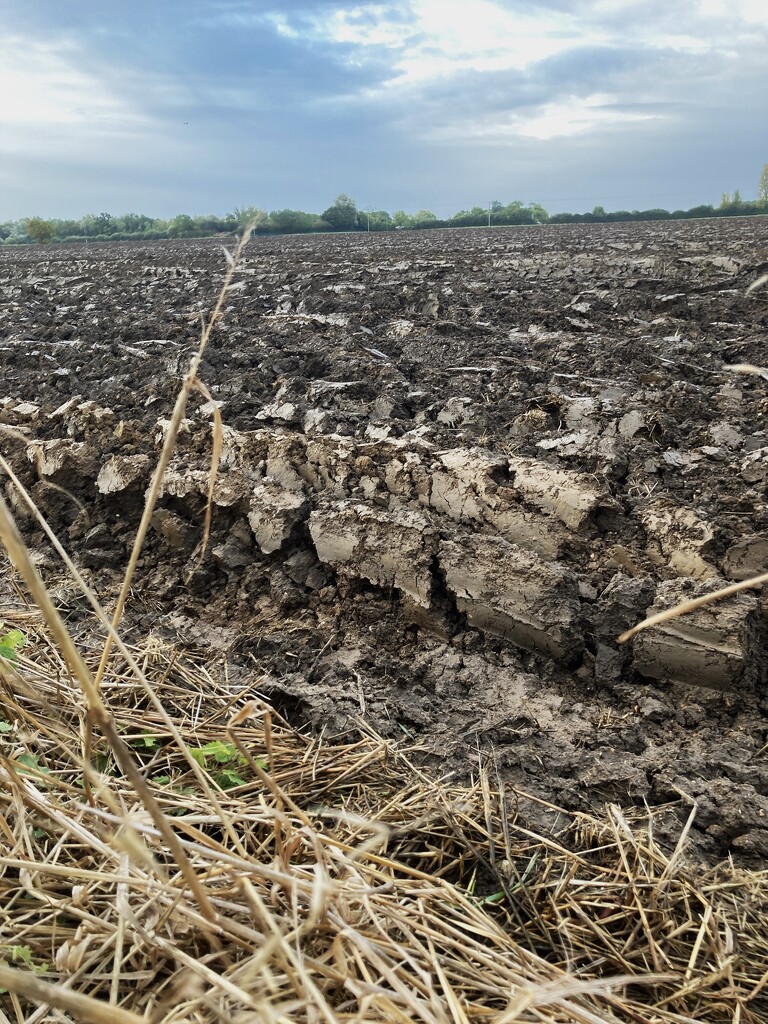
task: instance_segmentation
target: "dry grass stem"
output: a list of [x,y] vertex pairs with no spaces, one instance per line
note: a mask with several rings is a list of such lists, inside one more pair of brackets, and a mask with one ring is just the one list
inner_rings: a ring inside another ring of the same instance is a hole
[[[190,395],[202,386],[198,379],[198,372],[212,333],[222,313],[227,294],[237,270],[239,259],[250,237],[250,229],[245,230],[234,255],[224,250],[227,260],[227,270],[213,310],[207,321],[203,320],[200,343],[190,362],[190,366],[180,389],[166,433],[158,462],[147,496],[144,509],[113,615],[113,627],[118,629],[136,570],[140,553],[143,547],[157,501],[160,495],[165,474],[171,459]],[[112,638],[110,634],[106,640],[102,657],[96,675],[97,686],[101,683],[112,644]],[[218,440],[220,452],[220,436],[218,410],[214,403],[214,444]],[[219,459],[215,458],[211,473],[211,492],[212,491]]]
[[768,274],[764,274],[749,285],[747,289],[745,294],[749,295],[752,292],[759,289],[768,284]]
[[732,584],[702,596],[682,603],[648,617],[628,631],[620,635],[618,639],[620,643],[624,643],[643,630],[681,616],[687,613],[717,601],[768,582],[768,573],[762,575]]

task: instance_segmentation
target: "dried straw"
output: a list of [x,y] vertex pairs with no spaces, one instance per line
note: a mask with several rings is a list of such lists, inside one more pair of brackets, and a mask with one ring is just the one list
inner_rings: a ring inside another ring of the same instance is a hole
[[[217,672],[152,636],[129,650],[145,677],[140,683],[119,651],[109,657],[101,697],[215,914],[207,920],[152,817],[103,737],[93,749],[92,804],[86,799],[79,745],[89,709],[47,627],[20,601],[0,611],[7,628],[20,628],[28,638],[15,663],[3,661],[3,717],[10,729],[0,734],[0,984],[9,990],[0,1000],[6,1020],[59,1020],[55,1008],[79,1020],[350,1022],[374,1021],[475,1022],[739,1022],[755,1024],[768,1018],[768,938],[764,924],[768,874],[742,872],[728,865],[701,871],[686,862],[683,843],[668,856],[653,839],[652,819],[641,823],[611,806],[602,819],[565,813],[501,785],[486,768],[468,784],[428,776],[408,756],[364,727],[353,741],[333,745],[299,734],[253,693],[235,697]],[[225,744],[240,780],[219,778],[215,758],[206,762],[207,787],[190,771],[188,753],[214,742]],[[548,834],[531,827],[543,815],[559,822]],[[147,698],[147,682],[163,700],[164,716]],[[100,661],[97,645],[84,656],[92,673]],[[169,716],[185,750],[167,730]]]

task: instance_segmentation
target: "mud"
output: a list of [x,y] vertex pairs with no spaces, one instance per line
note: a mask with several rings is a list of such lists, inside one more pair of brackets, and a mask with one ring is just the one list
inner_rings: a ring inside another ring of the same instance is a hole
[[[252,242],[200,373],[226,424],[209,550],[199,559],[210,462],[212,408],[204,397],[193,398],[156,513],[129,611],[128,630],[162,632],[204,649],[237,687],[257,688],[307,727],[343,732],[361,715],[385,734],[419,740],[426,760],[463,773],[491,750],[505,780],[573,809],[605,803],[668,805],[671,837],[697,801],[693,848],[708,860],[730,853],[748,865],[768,855],[767,617],[759,591],[708,607],[620,647],[616,637],[647,613],[768,568],[768,404],[765,379],[733,373],[729,364],[766,363],[767,292],[744,292],[768,267],[768,219],[287,238]],[[105,602],[113,601],[180,382],[223,273],[225,256],[213,241],[0,250],[0,420],[25,436],[0,442]],[[7,492],[71,622],[84,614],[41,534],[9,486]]]

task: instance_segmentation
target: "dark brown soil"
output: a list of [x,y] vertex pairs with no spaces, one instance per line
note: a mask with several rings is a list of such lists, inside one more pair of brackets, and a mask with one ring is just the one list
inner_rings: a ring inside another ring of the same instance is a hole
[[[491,751],[505,780],[571,808],[669,803],[670,837],[697,801],[693,848],[709,860],[731,853],[746,865],[762,864],[768,851],[768,737],[764,606],[754,592],[622,647],[615,638],[657,605],[768,569],[768,401],[763,377],[734,373],[728,364],[766,363],[768,291],[745,292],[768,267],[768,217],[707,222],[300,237],[252,241],[199,375],[220,407],[227,432],[210,547],[198,563],[211,443],[210,410],[194,398],[142,561],[126,627],[132,634],[155,630],[203,648],[237,687],[257,687],[307,727],[343,732],[362,716],[385,734],[420,739],[426,759],[462,773]],[[0,443],[107,605],[117,592],[163,429],[226,265],[218,244],[196,241],[0,249],[0,418],[30,441],[0,434]],[[85,630],[83,605],[61,575],[41,533],[13,502],[75,632]]]

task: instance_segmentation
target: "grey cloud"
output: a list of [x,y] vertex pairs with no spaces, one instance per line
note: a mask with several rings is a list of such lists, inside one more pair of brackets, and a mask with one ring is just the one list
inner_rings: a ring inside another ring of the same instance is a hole
[[[612,45],[581,45],[520,70],[486,71],[469,70],[393,88],[398,47],[334,43],[317,33],[318,19],[345,5],[339,0],[300,0],[292,5],[228,0],[137,0],[107,15],[103,4],[88,0],[73,4],[39,0],[34,7],[13,0],[3,18],[16,32],[40,35],[41,23],[49,40],[69,39],[81,47],[77,57],[108,87],[146,115],[147,123],[109,136],[98,126],[53,130],[29,142],[28,152],[3,155],[0,219],[37,212],[47,216],[79,215],[87,209],[143,209],[156,215],[226,209],[243,203],[323,209],[342,189],[374,207],[431,208],[442,215],[489,198],[539,200],[553,207],[688,205],[718,199],[723,188],[752,191],[766,154],[759,127],[768,84],[761,29],[721,40],[738,54],[681,52],[663,38],[688,31],[693,3],[648,2],[598,18],[586,3],[504,3],[506,9],[536,15],[545,7],[612,34]],[[619,115],[653,115],[654,121],[595,128],[584,136],[544,140],[510,136],[497,140],[489,129],[568,97],[606,94],[605,109]],[[389,19],[403,30],[399,44],[429,45],[416,35],[409,2],[385,4]],[[282,36],[264,15],[287,13],[299,37]],[[488,138],[468,144],[461,131],[476,122],[489,126]],[[372,24],[375,4],[358,3],[360,23]],[[452,137],[434,138],[436,128],[454,129]],[[642,34],[651,26],[653,45]]]

